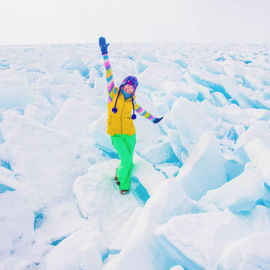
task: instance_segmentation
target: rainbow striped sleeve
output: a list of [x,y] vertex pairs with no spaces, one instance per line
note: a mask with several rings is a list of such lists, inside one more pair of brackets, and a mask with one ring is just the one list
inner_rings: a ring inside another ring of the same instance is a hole
[[138,105],[136,101],[135,100],[134,107],[134,108],[137,114],[139,114],[144,117],[152,121],[156,120],[154,119],[156,118],[152,115],[146,110],[142,108],[142,107]]
[[107,87],[108,93],[108,103],[112,102],[114,94],[115,94],[117,90],[114,84],[113,76],[108,54],[105,54],[104,56],[103,54],[104,64],[106,72]]

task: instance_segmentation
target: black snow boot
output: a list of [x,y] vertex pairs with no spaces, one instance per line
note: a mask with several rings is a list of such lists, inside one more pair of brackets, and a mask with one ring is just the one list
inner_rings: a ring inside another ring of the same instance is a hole
[[114,180],[117,185],[120,185],[119,178],[118,180],[117,174],[117,170],[116,168]]

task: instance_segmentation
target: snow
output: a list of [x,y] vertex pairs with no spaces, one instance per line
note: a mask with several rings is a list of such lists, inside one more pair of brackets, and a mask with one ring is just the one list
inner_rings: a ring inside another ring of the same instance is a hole
[[270,183],[269,179],[270,177],[270,170],[268,165],[267,164],[267,159],[270,153],[270,148],[267,144],[262,142],[259,138],[256,138],[256,139],[248,143],[245,147],[245,149],[250,160],[255,162],[256,166],[259,168],[263,175],[266,183],[269,185]]
[[[185,164],[184,164],[177,177],[177,181],[182,185],[185,191],[190,198],[195,200],[199,200],[208,190],[215,189],[226,183],[225,161],[223,157],[217,142],[214,136],[210,133],[203,133],[200,140],[191,153]],[[214,167],[212,163],[214,159],[215,163]]]
[[5,46],[0,48],[0,269],[15,270],[38,269],[42,270],[59,269],[149,270],[212,269],[270,269],[270,171],[269,167],[270,143],[270,66],[268,45],[246,45],[155,44],[142,44],[111,44],[109,50],[114,78],[117,86],[126,75],[136,75],[140,81],[136,96],[136,102],[156,116],[165,118],[157,125],[139,116],[135,121],[137,142],[135,150],[131,189],[127,196],[122,196],[113,180],[115,170],[120,161],[106,132],[107,106],[106,83],[102,58],[97,44]]
[[251,234],[244,238],[238,241],[235,241],[227,246],[223,253],[223,254],[220,260],[219,267],[221,269],[237,269],[241,270],[248,269],[268,269],[270,266],[269,254],[270,252],[270,237],[269,232],[264,232],[262,233],[257,233]]
[[155,164],[170,163],[174,164],[175,163],[180,163],[171,146],[168,142],[163,142],[158,144],[157,144],[148,148],[147,148],[141,152],[142,157],[144,158],[151,163]]
[[80,58],[72,58],[74,59],[70,59],[64,63],[63,62],[62,68],[65,70],[78,70],[83,77],[89,78],[89,71],[88,67],[84,64]]
[[117,161],[116,159],[109,162],[102,162],[90,167],[87,173],[77,178],[74,184],[74,192],[82,215],[86,218],[91,219],[94,215],[96,218],[97,225],[105,235],[107,233],[110,240],[116,236],[124,223],[134,211],[138,207],[142,205],[142,201],[137,201],[134,196],[119,196],[119,189],[117,185],[113,185],[113,181],[110,176],[114,174],[114,169],[111,168],[117,168]]
[[184,268],[179,265],[175,266],[169,269],[172,270],[183,270]]
[[247,164],[245,171],[237,177],[236,177],[219,188],[214,190],[208,191],[206,195],[201,198],[200,202],[203,208],[209,211],[216,211],[220,210],[222,211],[228,208],[234,213],[248,212],[252,211],[257,204],[262,204],[266,205],[269,204],[270,194],[266,188],[264,184],[263,177],[258,169],[251,164]]
[[102,256],[106,251],[106,244],[102,238],[97,232],[92,230],[90,226],[86,226],[89,227],[75,232],[50,251],[47,255],[44,264],[44,269],[58,269],[60,270],[83,267],[85,269],[92,269],[99,270],[102,266]]
[[[156,232],[156,237],[159,244],[169,249],[177,249],[177,260],[181,261],[183,266],[189,269],[216,269],[219,262],[219,258],[228,244],[242,239],[248,235],[260,232],[267,232],[270,220],[269,209],[261,206],[257,206],[253,213],[246,216],[236,216],[227,210],[223,212],[218,212],[194,214],[185,215],[173,217],[169,222],[159,227]],[[264,253],[262,256],[267,259],[268,254]],[[181,233],[177,233],[180,229]]]
[[13,108],[23,109],[30,103],[34,100],[34,93],[30,86],[27,82],[26,80],[17,78],[6,80],[3,78],[1,78],[0,85],[0,108],[8,109]]

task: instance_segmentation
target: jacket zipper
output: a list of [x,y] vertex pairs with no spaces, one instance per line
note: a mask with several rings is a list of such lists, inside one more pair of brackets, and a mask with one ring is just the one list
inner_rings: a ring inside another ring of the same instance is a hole
[[122,105],[121,118],[121,135],[123,133],[122,128],[122,119],[123,121],[122,116],[123,112],[125,104],[126,104],[126,100],[125,99],[123,106]]

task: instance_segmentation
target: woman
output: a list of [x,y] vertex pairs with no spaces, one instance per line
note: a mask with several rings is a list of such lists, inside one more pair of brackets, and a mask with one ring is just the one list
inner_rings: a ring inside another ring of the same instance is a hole
[[136,132],[133,121],[136,119],[135,111],[142,116],[150,120],[155,124],[161,121],[163,117],[159,118],[156,118],[137,104],[135,100],[135,92],[138,86],[138,82],[137,78],[133,76],[129,76],[125,78],[119,87],[115,87],[107,49],[109,45],[106,41],[104,37],[99,37],[99,45],[103,56],[106,73],[108,96],[108,109],[107,132],[111,137],[112,144],[119,156],[121,161],[119,167],[117,168],[114,180],[120,187],[120,191],[122,195],[128,194],[131,184],[131,175],[133,167],[133,155],[136,142]]

